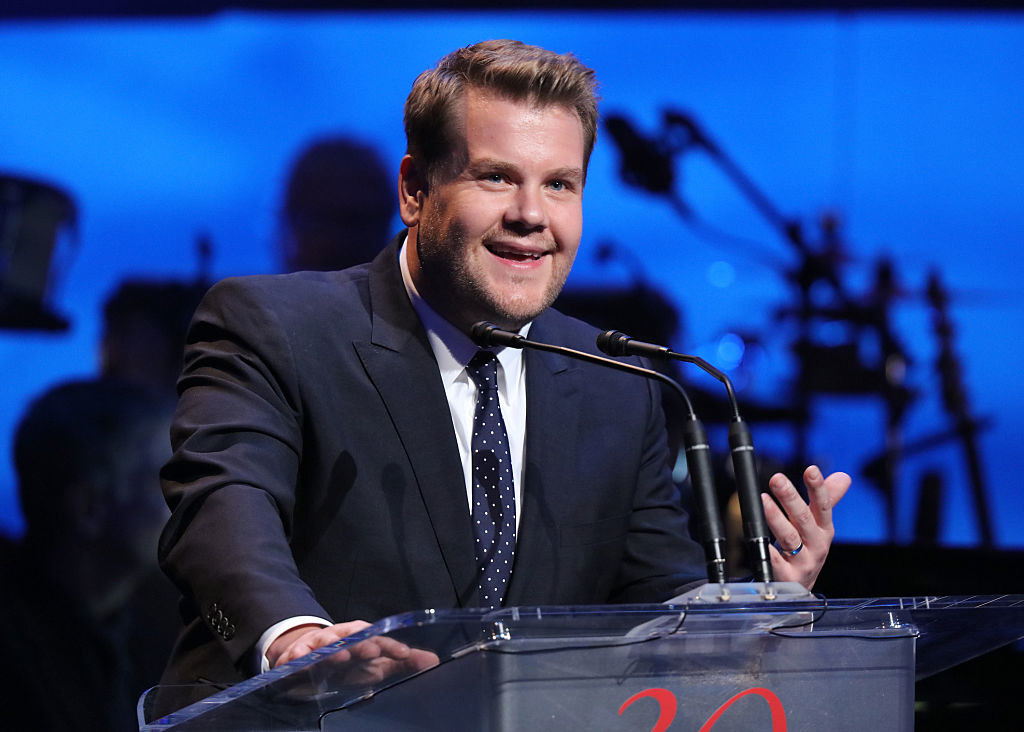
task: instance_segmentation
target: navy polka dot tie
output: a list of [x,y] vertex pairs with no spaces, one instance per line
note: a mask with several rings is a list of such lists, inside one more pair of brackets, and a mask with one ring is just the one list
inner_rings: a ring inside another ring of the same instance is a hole
[[467,372],[476,385],[478,390],[471,445],[473,482],[472,513],[477,564],[480,575],[479,591],[481,604],[486,607],[497,607],[501,605],[511,575],[516,539],[515,497],[511,460],[506,429],[500,410],[497,381],[497,358],[491,351],[478,351],[467,367]]

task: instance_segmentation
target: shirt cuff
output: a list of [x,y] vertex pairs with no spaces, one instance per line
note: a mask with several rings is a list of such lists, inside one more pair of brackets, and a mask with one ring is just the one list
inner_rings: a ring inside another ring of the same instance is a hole
[[262,634],[256,645],[256,665],[261,673],[268,671],[270,666],[266,653],[270,645],[285,632],[301,625],[316,624],[326,628],[333,624],[330,621],[316,616],[295,616],[281,621],[273,625]]

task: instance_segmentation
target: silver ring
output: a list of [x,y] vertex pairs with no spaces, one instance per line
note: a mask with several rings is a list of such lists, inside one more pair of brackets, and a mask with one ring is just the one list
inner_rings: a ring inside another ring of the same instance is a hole
[[786,553],[790,556],[795,556],[800,553],[803,548],[803,542],[801,542],[799,546],[795,549],[790,551],[791,550],[786,550]]

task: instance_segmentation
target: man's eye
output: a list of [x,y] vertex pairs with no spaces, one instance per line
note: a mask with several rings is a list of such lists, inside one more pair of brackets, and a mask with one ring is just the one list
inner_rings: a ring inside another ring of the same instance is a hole
[[502,183],[504,180],[504,176],[499,173],[490,173],[485,176],[485,178],[488,182],[497,183]]
[[565,182],[561,180],[554,180],[549,184],[552,189],[558,191],[562,191],[567,187]]

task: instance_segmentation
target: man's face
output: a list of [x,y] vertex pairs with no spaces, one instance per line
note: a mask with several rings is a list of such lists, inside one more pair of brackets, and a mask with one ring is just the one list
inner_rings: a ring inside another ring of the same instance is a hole
[[[410,228],[410,270],[418,290],[437,312],[465,332],[477,321],[488,320],[503,328],[517,330],[545,310],[557,297],[570,271],[581,238],[584,173],[584,139],[582,126],[573,109],[560,106],[536,107],[524,102],[515,102],[470,87],[456,116],[459,142],[446,169],[421,196],[415,189],[424,187],[414,161],[407,157],[402,166],[402,218]],[[413,177],[419,185],[408,185]]]

